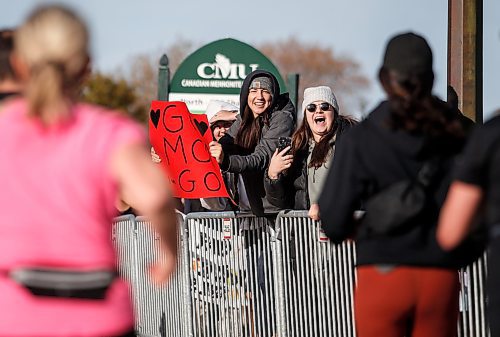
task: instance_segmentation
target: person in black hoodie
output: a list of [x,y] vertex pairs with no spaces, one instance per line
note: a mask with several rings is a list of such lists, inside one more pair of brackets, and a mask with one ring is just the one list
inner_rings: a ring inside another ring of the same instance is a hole
[[[454,170],[454,178],[440,215],[440,220],[437,232],[437,239],[443,249],[450,250],[454,249],[463,242],[477,235],[478,231],[484,230],[487,234],[484,240],[484,244],[488,243],[487,268],[487,303],[488,323],[492,337],[500,337],[500,279],[500,270],[497,263],[500,257],[500,121],[500,110],[497,110],[492,118],[473,132],[461,157]],[[469,250],[470,255],[474,253]]]
[[269,203],[266,197],[264,186],[264,173],[274,152],[278,146],[278,137],[289,137],[295,129],[295,109],[287,93],[280,94],[280,87],[275,76],[268,71],[260,70],[255,70],[246,77],[241,89],[240,100],[240,114],[226,136],[221,139],[219,143],[211,142],[210,147],[222,147],[222,151],[211,151],[221,153],[216,159],[221,165],[223,171],[233,172],[241,175],[248,200],[249,206],[253,214],[260,216],[278,213],[279,209]]
[[[465,131],[460,113],[450,105],[433,96],[432,91],[434,77],[432,69],[432,51],[423,37],[411,33],[394,36],[388,43],[379,76],[380,81],[388,98],[372,111],[368,118],[344,134],[338,142],[334,160],[319,201],[320,215],[325,233],[335,244],[353,236],[356,240],[357,282],[355,298],[356,329],[359,337],[391,336],[398,337],[455,337],[457,330],[459,281],[457,270],[460,264],[455,253],[445,251],[439,247],[436,238],[437,219],[449,185],[449,169],[454,158],[462,149],[465,138]],[[357,225],[352,216],[360,203],[400,181],[415,180],[422,166],[432,158],[439,158],[439,170],[429,190],[424,210],[403,229],[394,233],[371,231],[363,220]]]
[[11,65],[10,60],[13,49],[13,31],[6,29],[4,30],[0,30],[0,102],[7,98],[19,95],[21,91],[21,85],[18,80]]
[[[289,137],[295,129],[295,109],[287,93],[280,94],[280,87],[275,76],[268,71],[260,70],[255,70],[246,77],[241,88],[240,101],[240,114],[227,134],[217,142],[210,142],[210,151],[220,164],[223,171],[234,173],[237,186],[237,201],[241,211],[251,211],[255,215],[262,218],[253,219],[249,218],[241,223],[240,229],[247,230],[245,237],[245,245],[247,249],[249,277],[252,277],[253,265],[251,261],[251,252],[261,249],[259,243],[262,233],[259,228],[263,226],[274,227],[274,222],[277,214],[280,209],[270,204],[266,197],[264,186],[264,174],[270,159],[278,145],[278,137]],[[256,311],[263,318],[262,322],[257,318],[257,335],[272,335],[270,329],[273,325],[274,316],[271,304],[273,296],[267,296],[266,291],[267,285],[271,284],[273,277],[265,277],[272,274],[272,264],[270,255],[258,250],[257,275],[257,282],[262,292],[262,303],[256,305]]]
[[[334,154],[336,141],[342,133],[357,122],[351,117],[340,115],[338,102],[330,87],[324,86],[305,88],[302,106],[304,117],[301,125],[293,134],[290,147],[284,149],[280,152],[276,150],[271,160],[265,179],[265,187],[268,199],[270,203],[282,209],[308,210],[311,218],[319,221],[319,210],[317,201],[332,160]],[[289,150],[291,154],[287,154]]]

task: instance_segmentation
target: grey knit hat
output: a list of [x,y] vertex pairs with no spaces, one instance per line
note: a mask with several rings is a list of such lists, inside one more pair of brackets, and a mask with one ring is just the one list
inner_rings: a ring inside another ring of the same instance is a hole
[[307,106],[313,102],[318,101],[323,101],[328,103],[332,105],[338,114],[339,110],[338,102],[336,98],[330,87],[326,86],[319,86],[317,87],[309,87],[304,90],[304,96],[302,104],[302,111],[304,112]]
[[249,89],[264,89],[268,91],[272,94],[273,94],[271,79],[267,77],[255,77],[250,84]]

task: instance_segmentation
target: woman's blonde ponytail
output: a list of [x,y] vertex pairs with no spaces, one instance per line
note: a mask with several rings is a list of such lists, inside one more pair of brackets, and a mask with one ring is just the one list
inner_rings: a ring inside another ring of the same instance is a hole
[[70,106],[76,97],[88,60],[88,32],[82,20],[71,11],[61,6],[49,6],[37,9],[17,31],[15,37],[15,53],[28,66],[29,76],[25,94],[31,116],[40,117],[44,122],[66,116],[70,113]]
[[31,69],[30,78],[26,92],[26,98],[28,103],[30,114],[33,116],[43,118],[42,112],[47,108],[56,106],[65,100],[64,89],[64,70],[59,67],[54,63],[49,62],[37,66]]

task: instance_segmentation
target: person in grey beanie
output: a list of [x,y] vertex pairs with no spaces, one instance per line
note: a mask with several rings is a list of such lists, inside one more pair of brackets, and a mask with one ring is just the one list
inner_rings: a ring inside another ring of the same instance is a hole
[[[280,87],[276,78],[272,73],[262,70],[256,70],[249,74],[245,79],[241,89],[240,100],[240,114],[228,133],[218,142],[210,143],[211,153],[219,153],[215,158],[220,164],[222,170],[239,174],[242,178],[249,205],[249,210],[257,216],[274,215],[280,210],[267,200],[264,187],[264,173],[274,152],[278,146],[278,138],[283,137],[289,137],[295,129],[295,108],[287,93],[280,93]],[[223,151],[219,149],[215,150],[214,147],[221,147]]]
[[304,117],[301,125],[292,136],[291,146],[280,151],[276,150],[271,159],[269,167],[265,176],[265,186],[267,197],[270,203],[282,209],[309,210],[309,216],[315,220],[319,219],[318,199],[335,150],[335,144],[338,137],[346,130],[356,123],[354,119],[348,116],[341,115],[337,99],[330,87],[324,86],[305,88],[302,109]]
[[[257,282],[262,294],[256,299],[254,312],[261,318],[256,320],[256,334],[260,336],[270,336],[276,314],[270,305],[273,297],[271,284],[273,271],[271,255],[262,250],[258,237],[262,237],[261,227],[274,227],[276,216],[280,209],[274,206],[267,200],[264,185],[264,174],[270,159],[278,145],[279,137],[289,137],[295,128],[295,108],[287,93],[280,93],[280,86],[275,76],[270,72],[263,70],[255,70],[246,77],[242,86],[240,96],[240,114],[228,133],[217,142],[210,142],[210,151],[219,163],[223,171],[234,173],[238,182],[236,200],[241,211],[250,211],[260,218],[247,218],[240,223],[240,229],[245,231],[245,246],[248,251],[257,251],[258,256],[257,269]],[[249,254],[247,256],[248,270],[255,270]],[[250,282],[249,287],[253,292],[257,292],[256,285]]]

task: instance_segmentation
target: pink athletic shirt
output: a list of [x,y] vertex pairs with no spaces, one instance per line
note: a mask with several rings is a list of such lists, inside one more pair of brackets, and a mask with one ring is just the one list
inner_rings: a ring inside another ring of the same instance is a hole
[[20,99],[7,103],[0,112],[0,268],[0,336],[110,336],[124,333],[133,328],[132,308],[126,283],[122,280],[114,281],[104,300],[66,299],[47,297],[36,297],[27,290],[9,279],[4,272],[20,267],[61,267],[82,270],[115,268],[115,254],[111,239],[111,223],[117,212],[114,206],[118,194],[116,181],[110,176],[110,158],[117,149],[128,144],[145,142],[145,134],[140,127],[120,114],[93,105],[81,104],[74,105],[72,119],[46,127],[38,120],[27,116],[26,103]]

